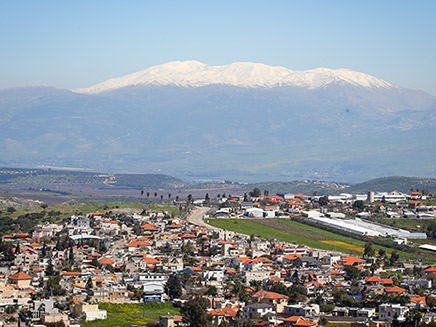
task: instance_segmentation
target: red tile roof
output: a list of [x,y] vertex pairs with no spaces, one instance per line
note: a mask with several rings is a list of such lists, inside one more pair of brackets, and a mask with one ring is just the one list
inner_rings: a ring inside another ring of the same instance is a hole
[[284,322],[288,322],[292,324],[290,325],[297,326],[313,326],[317,324],[309,321],[304,318],[305,317],[299,316],[293,316],[283,319]]
[[111,259],[107,258],[102,258],[99,260],[100,264],[105,265],[113,265],[111,264],[115,263],[115,261]]
[[23,272],[18,272],[10,276],[9,277],[10,280],[31,280],[32,278],[31,276]]
[[270,292],[262,290],[260,291],[259,291],[253,295],[253,298],[257,298],[264,299],[262,298],[269,299],[288,299],[289,297],[285,295],[273,292]]
[[401,294],[405,292],[407,290],[397,286],[392,286],[394,287],[386,288],[385,291],[387,293],[392,293]]

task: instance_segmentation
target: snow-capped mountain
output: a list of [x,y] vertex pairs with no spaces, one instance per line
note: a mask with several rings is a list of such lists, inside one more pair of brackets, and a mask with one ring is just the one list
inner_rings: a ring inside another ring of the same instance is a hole
[[390,175],[436,176],[436,98],[426,92],[400,88],[371,76],[345,69],[336,70],[321,68],[301,72],[262,64],[236,63],[225,66],[210,66],[194,61],[168,63],[104,82],[75,92],[47,87],[33,87],[0,90],[0,166],[35,166],[39,165],[88,168],[96,171],[158,173],[162,172],[180,177],[200,177],[241,180],[256,180],[317,178],[326,180],[357,181]]
[[258,63],[239,62],[221,66],[212,66],[196,61],[175,61],[153,67],[134,73],[117,78],[113,78],[90,87],[74,90],[79,93],[94,94],[118,89],[130,86],[143,86],[152,85],[159,86],[172,85],[184,87],[198,87],[210,85],[223,85],[254,88],[269,88],[281,86],[314,89],[322,88],[332,83],[341,83],[368,88],[390,88],[394,85],[366,74],[346,69],[335,69],[320,68],[303,71],[295,71],[279,66],[270,66]]

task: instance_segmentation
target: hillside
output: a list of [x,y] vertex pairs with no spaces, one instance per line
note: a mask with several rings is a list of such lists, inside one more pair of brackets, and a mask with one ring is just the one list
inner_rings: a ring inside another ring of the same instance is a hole
[[436,97],[421,91],[405,89],[365,74],[344,69],[334,70],[321,68],[300,72],[285,68],[252,63],[236,63],[224,66],[211,66],[196,62],[175,62],[106,81],[80,93],[48,87],[28,87],[0,90],[0,166],[42,166],[73,167],[91,171],[125,172],[140,173],[144,171],[155,174],[165,173],[188,180],[233,180],[249,183],[277,180],[300,180],[313,179],[357,183],[382,176],[408,175],[413,176],[434,176],[436,137]]
[[273,182],[249,184],[246,188],[251,189],[258,187],[261,191],[268,190],[270,194],[281,193],[303,193],[309,195],[316,193],[317,195],[338,194],[343,193],[364,194],[371,190],[377,192],[388,192],[394,190],[405,193],[410,193],[411,189],[415,190],[419,188],[419,191],[425,190],[431,193],[436,193],[436,179],[430,178],[424,178],[397,176],[393,176],[391,177],[386,177],[369,180],[361,183],[350,185],[351,184],[317,181],[311,181]]
[[104,182],[108,175],[91,172],[46,169],[24,168],[8,168],[0,168],[0,183],[7,184],[27,184],[31,185],[54,184],[96,184]]
[[162,174],[109,174],[94,172],[60,170],[50,169],[0,168],[0,184],[33,185],[44,185],[50,189],[50,185],[78,184],[99,185],[108,185],[118,189],[122,188],[133,189],[156,190],[160,189],[165,190],[177,189],[184,192],[207,190],[215,190],[223,192],[230,190],[235,194],[247,193],[255,188],[259,188],[262,192],[266,190],[271,194],[282,193],[298,193],[323,195],[345,193],[365,193],[371,190],[375,192],[396,190],[407,194],[413,189],[425,190],[431,193],[436,193],[436,179],[398,176],[378,178],[352,185],[343,183],[312,180],[276,181],[253,183],[241,183],[228,181],[193,184],[171,176]]
[[392,191],[394,190],[405,193],[410,193],[412,187],[414,190],[419,189],[419,191],[425,190],[431,193],[436,193],[436,179],[432,178],[421,178],[413,177],[395,176],[390,177],[386,177],[374,179],[362,183],[351,185],[343,190],[344,192],[353,193],[365,193],[371,190],[376,192],[385,191]]
[[307,195],[311,195],[315,194],[320,195],[325,195],[334,193],[337,191],[341,191],[349,185],[340,183],[309,180],[305,180],[303,181],[277,182],[270,182],[250,184],[249,186],[251,190],[256,187],[260,189],[261,191],[268,190],[270,194],[283,193],[289,193],[293,194],[302,193]]
[[8,168],[7,168],[0,168],[0,183],[5,184],[26,184],[30,185],[69,184],[100,184],[105,183],[119,187],[158,189],[171,189],[184,186],[185,182],[177,178],[161,174],[107,174],[92,172],[45,169]]

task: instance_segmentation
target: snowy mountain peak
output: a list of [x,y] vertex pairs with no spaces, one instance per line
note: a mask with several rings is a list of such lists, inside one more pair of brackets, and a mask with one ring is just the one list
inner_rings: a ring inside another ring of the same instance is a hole
[[243,87],[261,87],[268,88],[280,86],[300,87],[311,89],[317,89],[333,83],[343,83],[368,88],[386,88],[394,86],[389,83],[366,74],[346,69],[336,69],[320,68],[303,71],[295,71],[279,66],[271,66],[259,63],[238,62],[221,66],[212,66],[196,61],[176,61],[154,66],[144,70],[117,78],[113,78],[90,87],[76,90],[74,91],[80,93],[98,93],[118,89],[129,86],[154,85],[174,85],[184,87],[196,87],[215,84],[220,85],[229,85]]

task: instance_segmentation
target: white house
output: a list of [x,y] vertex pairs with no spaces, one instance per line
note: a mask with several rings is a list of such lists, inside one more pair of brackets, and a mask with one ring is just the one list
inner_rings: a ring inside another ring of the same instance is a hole
[[253,316],[253,315],[257,315],[258,317],[262,317],[269,313],[275,312],[274,311],[274,309],[272,305],[260,303],[256,303],[254,304],[246,305],[243,309],[243,317],[245,318],[249,318]]
[[392,320],[396,318],[400,321],[404,321],[405,319],[405,314],[409,309],[406,307],[399,304],[385,303],[387,304],[383,304],[379,305],[379,319],[382,320]]

